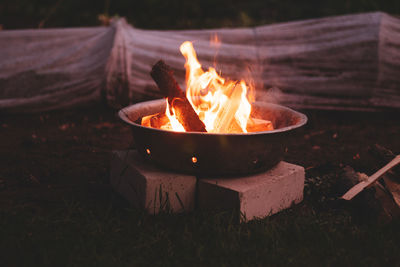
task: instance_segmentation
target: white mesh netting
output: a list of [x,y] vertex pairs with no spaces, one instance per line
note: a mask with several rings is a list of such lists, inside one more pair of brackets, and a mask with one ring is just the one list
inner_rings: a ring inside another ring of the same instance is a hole
[[[333,17],[249,28],[233,29],[166,31],[141,30],[132,27],[123,19],[118,19],[109,27],[0,31],[0,110],[8,112],[27,112],[59,109],[105,102],[109,105],[119,107],[135,102],[161,97],[149,74],[152,65],[161,58],[174,69],[178,81],[184,85],[184,59],[179,50],[180,43],[187,40],[193,41],[200,61],[204,67],[213,66],[216,62],[224,77],[237,78],[248,76],[249,69],[257,84],[257,95],[260,100],[277,101],[290,106],[305,108],[358,109],[400,108],[400,20],[383,13],[376,12],[363,14]],[[216,34],[222,42],[220,48],[210,47],[210,38]],[[279,90],[268,90],[268,88],[279,88]]]

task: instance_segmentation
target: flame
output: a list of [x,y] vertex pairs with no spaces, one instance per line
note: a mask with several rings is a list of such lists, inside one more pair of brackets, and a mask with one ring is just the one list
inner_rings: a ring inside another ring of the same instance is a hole
[[217,48],[218,49],[221,45],[221,41],[216,33],[212,35],[211,34],[210,42],[210,46],[213,47]]
[[180,46],[180,50],[186,60],[185,66],[186,70],[186,83],[187,85],[186,96],[199,117],[205,124],[207,132],[218,133],[247,132],[246,127],[251,111],[251,106],[247,98],[247,84],[243,81],[238,82],[234,81],[226,80],[220,76],[214,68],[210,67],[207,72],[204,72],[199,62],[198,62],[196,53],[191,42],[186,41]]
[[[271,122],[263,120],[254,120],[250,118],[251,110],[251,106],[249,99],[254,91],[252,84],[248,84],[243,80],[237,81],[225,79],[218,74],[215,68],[209,67],[208,71],[204,71],[197,58],[196,53],[191,42],[187,41],[180,45],[180,50],[186,60],[185,66],[186,72],[186,96],[199,118],[205,124],[207,132],[212,133],[245,133],[255,131],[273,130]],[[166,100],[167,104],[165,114],[170,120],[159,128],[163,129],[184,132],[184,127],[180,124],[173,107],[172,108]],[[215,44],[219,46],[220,42],[216,34],[211,41]],[[149,120],[146,116],[142,121],[142,125],[149,126]]]
[[[170,123],[162,126],[161,129],[166,129],[175,131],[180,132],[185,132],[185,129],[177,119],[175,115],[175,111],[174,109],[169,107],[169,104],[167,100],[166,103],[166,109],[165,113],[169,119]],[[172,114],[171,112],[172,109]]]

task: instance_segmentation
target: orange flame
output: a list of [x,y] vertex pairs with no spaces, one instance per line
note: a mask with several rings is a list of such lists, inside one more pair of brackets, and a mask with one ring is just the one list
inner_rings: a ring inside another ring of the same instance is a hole
[[[239,81],[227,80],[220,76],[214,67],[209,67],[208,71],[204,71],[197,58],[196,53],[191,42],[187,41],[180,45],[180,50],[186,60],[185,66],[186,72],[186,96],[189,102],[200,119],[205,124],[207,132],[212,133],[244,133],[258,131],[272,130],[273,128],[271,121],[250,118],[251,110],[251,105],[248,100],[249,94],[255,91],[251,84],[249,85],[243,80]],[[168,100],[165,114],[170,120],[159,128],[163,129],[184,132],[185,130],[177,118],[173,107],[169,107]],[[149,126],[149,120],[146,116],[142,121],[142,125]],[[214,42],[219,43],[218,38],[214,36]]]
[[185,130],[183,126],[181,124],[176,117],[175,112],[175,111],[172,107],[172,114],[171,111],[168,101],[166,101],[166,114],[169,119],[170,124],[168,124],[161,126],[161,129],[173,130],[174,131],[181,132],[185,132]]
[[226,80],[219,75],[214,68],[210,67],[208,71],[204,72],[199,62],[198,62],[196,53],[191,42],[186,41],[180,46],[180,50],[186,59],[186,81],[187,85],[186,96],[189,101],[200,118],[204,123],[208,132],[215,133],[224,133],[247,132],[246,127],[251,111],[251,106],[247,98],[247,87],[244,81],[239,82],[235,81]]
[[212,35],[211,34],[210,42],[210,46],[213,47],[217,48],[218,49],[221,45],[221,41],[216,33]]

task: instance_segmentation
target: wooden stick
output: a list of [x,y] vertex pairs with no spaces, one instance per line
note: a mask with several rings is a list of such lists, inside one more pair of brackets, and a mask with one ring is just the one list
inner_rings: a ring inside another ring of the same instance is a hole
[[214,127],[214,132],[221,133],[228,132],[228,131],[235,119],[235,114],[240,105],[241,99],[242,88],[238,87],[237,88],[238,82],[234,84],[231,95],[227,102],[224,106],[220,108],[217,115],[218,121],[215,122]]
[[388,171],[395,166],[400,163],[400,155],[398,155],[391,161],[386,165],[371,176],[365,181],[363,181],[357,184],[342,196],[342,198],[346,200],[350,200],[353,198],[366,188],[374,183],[384,174]]
[[[399,175],[400,177],[400,172],[394,172],[394,170],[392,170],[386,174],[382,177],[384,181],[384,186],[391,194],[395,203],[396,203],[399,208],[400,206],[400,181],[397,179]],[[383,160],[387,161],[388,159],[392,159],[395,155],[393,152],[386,148],[377,144],[370,149],[370,152],[379,160]]]
[[173,76],[173,71],[164,61],[160,60],[153,67],[150,74],[158,86],[163,95],[167,97],[170,107],[174,109],[176,113],[178,121],[180,122],[187,132],[188,131],[207,132],[204,123],[200,119],[176,81]]

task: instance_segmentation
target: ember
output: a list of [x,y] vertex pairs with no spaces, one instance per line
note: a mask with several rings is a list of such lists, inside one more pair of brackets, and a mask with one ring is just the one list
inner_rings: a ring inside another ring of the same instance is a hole
[[251,116],[251,105],[248,100],[249,92],[254,90],[244,80],[238,81],[227,80],[221,77],[214,68],[210,67],[208,71],[204,72],[197,58],[195,51],[191,42],[184,42],[179,49],[186,59],[186,83],[187,89],[185,95],[174,78],[172,70],[162,61],[157,62],[151,71],[151,75],[166,98],[167,103],[165,112],[150,115],[142,118],[142,125],[149,127],[182,132],[187,132],[191,131],[215,133],[241,133],[265,131],[273,130],[274,128],[271,121],[253,118]]

